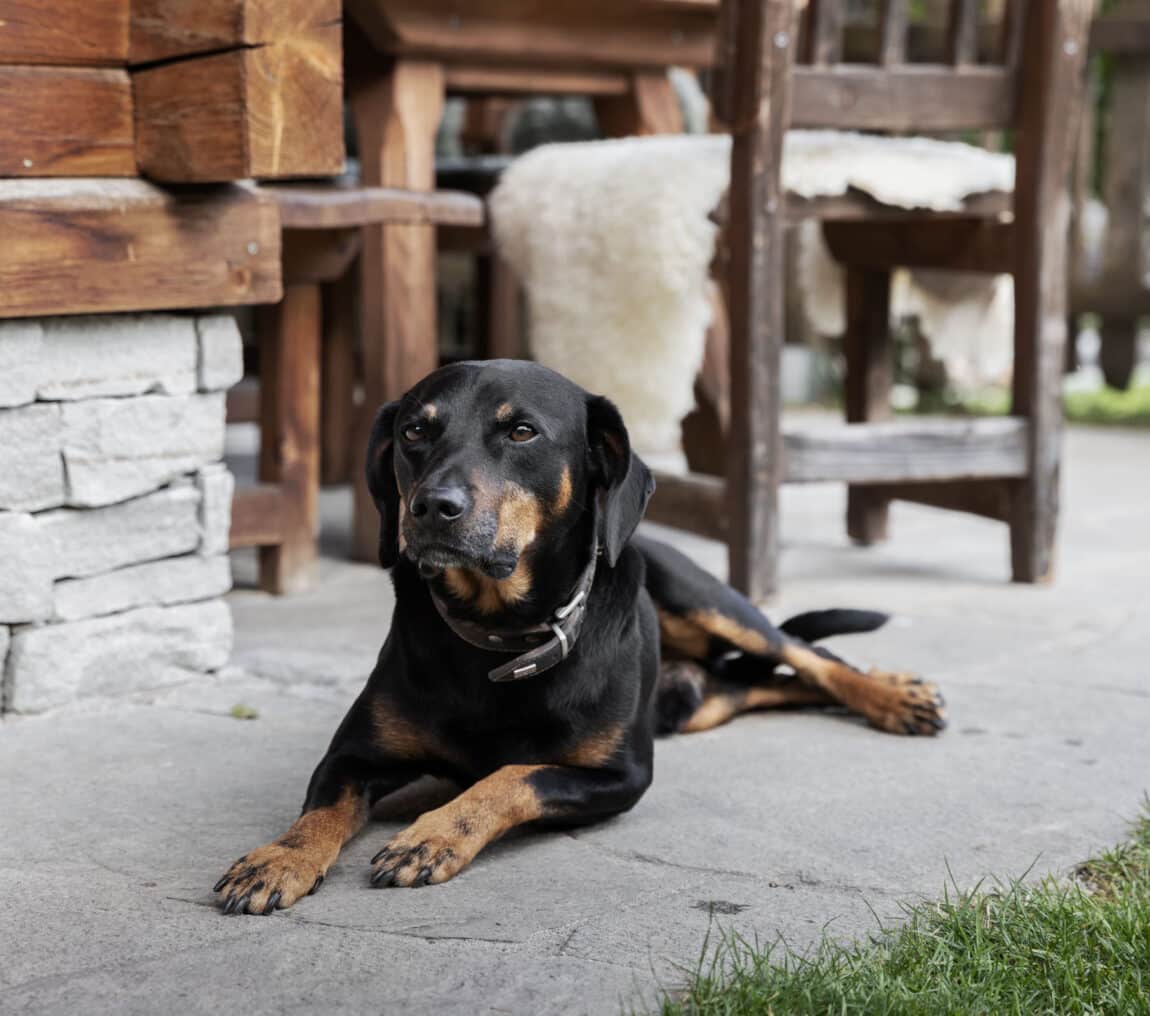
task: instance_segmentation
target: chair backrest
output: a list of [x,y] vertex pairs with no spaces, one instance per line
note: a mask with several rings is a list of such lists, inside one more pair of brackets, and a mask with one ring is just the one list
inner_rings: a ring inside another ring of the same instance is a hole
[[[930,64],[908,60],[908,40],[911,36],[910,0],[870,0],[872,23],[862,31],[850,31],[847,16],[849,0],[811,0],[804,6],[794,0],[797,40],[780,38],[778,31],[766,45],[793,46],[790,91],[790,124],[799,127],[928,132],[1007,128],[1015,124],[1028,8],[1050,0],[1002,0],[1000,17],[986,19],[982,0],[948,0],[947,28],[940,58]],[[749,42],[742,33],[747,6],[762,0],[723,0],[720,30],[720,65],[733,63],[736,47]],[[721,117],[723,96],[718,97]]]

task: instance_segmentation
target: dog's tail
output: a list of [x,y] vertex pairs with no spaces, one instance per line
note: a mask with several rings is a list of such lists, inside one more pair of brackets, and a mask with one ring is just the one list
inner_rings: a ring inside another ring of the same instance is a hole
[[871,632],[880,628],[889,621],[890,615],[877,611],[838,608],[806,612],[793,616],[780,625],[780,631],[805,642],[811,643],[837,635]]

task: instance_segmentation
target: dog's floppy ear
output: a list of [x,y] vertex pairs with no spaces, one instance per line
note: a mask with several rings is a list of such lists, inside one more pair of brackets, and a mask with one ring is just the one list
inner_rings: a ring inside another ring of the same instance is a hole
[[613,566],[641,519],[655,487],[654,481],[646,465],[631,451],[628,433],[617,407],[605,397],[591,396],[587,404],[587,430],[592,482],[603,491],[599,539],[609,564]]
[[385,568],[391,568],[396,564],[399,554],[399,496],[394,467],[394,426],[400,403],[396,401],[385,405],[378,411],[373,424],[368,444],[366,464],[366,475],[367,485],[380,516],[380,530],[378,552],[380,564]]

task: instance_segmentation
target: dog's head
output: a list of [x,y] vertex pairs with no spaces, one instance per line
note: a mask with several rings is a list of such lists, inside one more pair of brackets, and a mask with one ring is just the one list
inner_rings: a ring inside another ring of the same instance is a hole
[[617,408],[605,398],[594,396],[553,371],[531,362],[502,360],[455,364],[433,372],[397,401],[383,406],[375,420],[368,449],[367,481],[381,518],[379,555],[382,566],[393,567],[401,554],[417,564],[426,579],[447,572],[461,583],[460,575],[503,582],[522,572],[525,558],[547,544],[557,546],[584,523],[597,499],[599,507],[599,544],[612,567],[642,516],[654,486],[648,469],[632,452],[627,432]]

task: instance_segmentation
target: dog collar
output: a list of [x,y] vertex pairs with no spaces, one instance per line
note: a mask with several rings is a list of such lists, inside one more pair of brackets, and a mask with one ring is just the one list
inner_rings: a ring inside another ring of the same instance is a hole
[[479,623],[450,616],[447,604],[429,589],[433,603],[442,619],[455,634],[475,647],[492,652],[517,654],[513,659],[490,670],[488,676],[491,681],[499,683],[517,681],[537,676],[554,667],[567,657],[573,649],[586,617],[591,590],[596,572],[599,551],[597,545],[592,550],[590,560],[580,577],[570,598],[544,623],[518,629],[496,629]]

